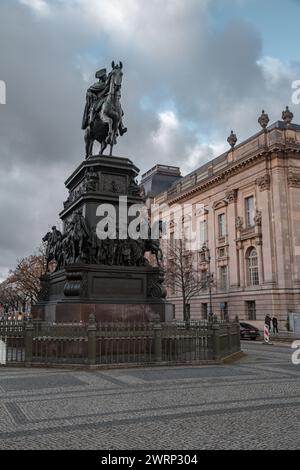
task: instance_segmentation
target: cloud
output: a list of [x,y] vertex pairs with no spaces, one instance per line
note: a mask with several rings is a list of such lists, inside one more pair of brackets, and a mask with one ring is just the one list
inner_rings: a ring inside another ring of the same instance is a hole
[[[0,35],[1,79],[7,84],[7,105],[0,105],[0,221],[0,272],[14,264],[16,258],[35,249],[41,237],[52,223],[56,223],[65,193],[63,182],[84,157],[83,133],[80,128],[87,87],[94,81],[94,72],[103,66],[110,67],[111,59],[124,62],[124,78],[122,92],[122,104],[125,112],[124,121],[128,129],[115,149],[116,154],[129,157],[144,171],[157,163],[179,165],[186,173],[222,152],[227,146],[226,140],[231,129],[235,130],[240,141],[258,130],[257,118],[263,107],[273,121],[277,120],[286,104],[291,104],[291,82],[300,78],[300,64],[284,64],[275,57],[263,57],[263,38],[260,32],[244,18],[232,18],[222,28],[216,29],[211,20],[211,0],[153,0],[149,3],[142,0],[21,0],[17,1],[1,0]],[[294,107],[295,120],[300,117],[298,109]],[[234,11],[235,0],[229,0]]]
[[50,7],[48,3],[44,0],[19,0],[20,4],[23,5],[27,6],[33,10],[36,14],[44,16],[44,15],[48,15],[50,11]]

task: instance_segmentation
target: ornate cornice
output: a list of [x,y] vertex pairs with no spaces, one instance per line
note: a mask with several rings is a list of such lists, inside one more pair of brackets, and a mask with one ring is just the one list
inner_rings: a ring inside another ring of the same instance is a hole
[[182,193],[177,193],[176,196],[173,192],[170,194],[170,198],[167,199],[169,203],[173,204],[183,199],[188,198],[198,193],[200,193],[208,189],[208,188],[216,186],[224,182],[231,176],[237,173],[245,168],[250,167],[260,160],[264,158],[268,155],[268,151],[264,150],[256,154],[249,156],[245,158],[231,163],[226,169],[220,170],[217,174],[210,176],[193,187],[189,189]]

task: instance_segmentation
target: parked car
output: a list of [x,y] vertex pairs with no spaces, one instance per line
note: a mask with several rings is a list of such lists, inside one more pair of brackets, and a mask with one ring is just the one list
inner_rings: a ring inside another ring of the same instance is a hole
[[255,341],[260,335],[258,328],[250,324],[241,322],[240,325],[240,338],[243,339],[249,339]]

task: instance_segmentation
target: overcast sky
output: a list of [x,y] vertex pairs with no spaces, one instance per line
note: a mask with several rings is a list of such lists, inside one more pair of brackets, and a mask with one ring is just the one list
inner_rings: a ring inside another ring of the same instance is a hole
[[257,118],[263,108],[268,112],[272,122],[280,119],[283,108],[287,105],[294,111],[296,122],[300,123],[300,106],[291,104],[292,81],[300,80],[299,33],[300,0],[97,0],[0,0],[0,77],[7,85],[7,103],[0,108],[0,281],[14,267],[16,260],[35,251],[42,237],[53,223],[58,224],[58,214],[66,197],[64,181],[85,156],[81,124],[86,90],[93,81],[95,71],[105,66],[109,71],[111,60],[123,60],[124,68],[122,103],[125,112],[124,121],[129,131],[119,142],[113,153],[131,158],[143,172],[157,163],[181,166],[183,175],[223,152],[228,146],[226,140],[232,128],[241,141],[258,130]]

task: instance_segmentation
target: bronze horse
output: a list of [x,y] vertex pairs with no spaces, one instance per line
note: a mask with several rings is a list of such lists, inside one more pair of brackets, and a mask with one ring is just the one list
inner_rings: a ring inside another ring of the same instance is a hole
[[108,88],[108,92],[104,99],[102,106],[94,121],[89,123],[85,132],[86,159],[92,156],[93,146],[95,140],[101,144],[99,155],[102,155],[107,146],[110,145],[110,155],[111,157],[113,147],[117,142],[117,135],[122,135],[128,130],[123,127],[122,119],[123,113],[120,101],[121,95],[121,89],[123,73],[122,69],[123,66],[121,61],[118,66],[112,61],[112,70],[109,75],[107,84]]

